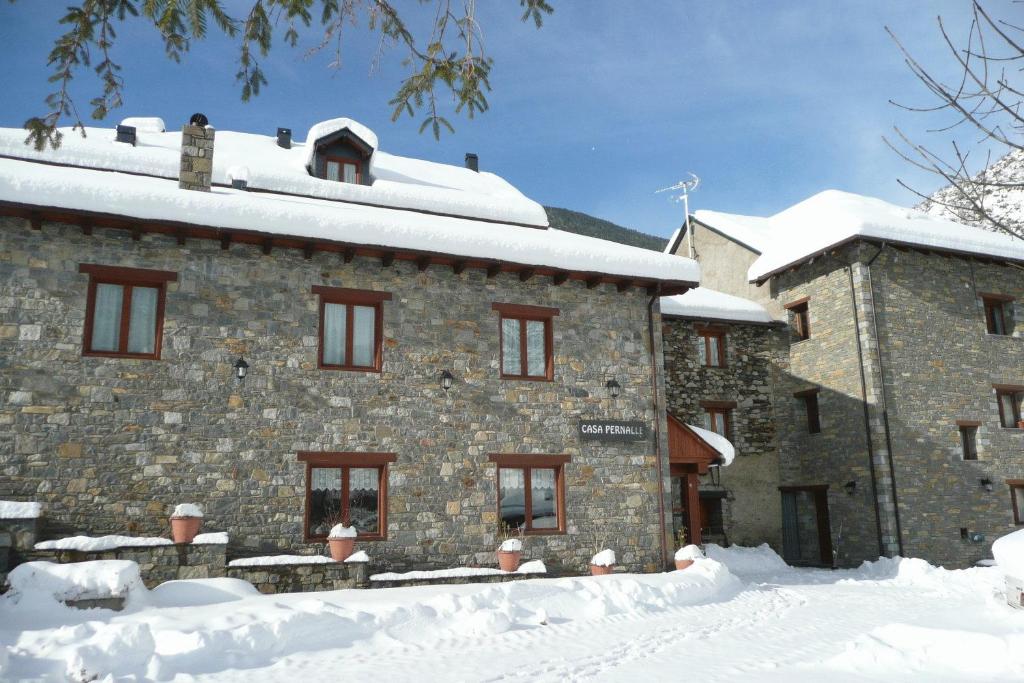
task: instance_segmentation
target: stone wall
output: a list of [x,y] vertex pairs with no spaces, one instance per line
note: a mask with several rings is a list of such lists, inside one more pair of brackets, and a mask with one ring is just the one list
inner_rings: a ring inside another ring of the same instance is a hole
[[731,411],[731,432],[729,436],[736,449],[737,457],[733,464],[721,470],[721,487],[714,486],[709,476],[701,476],[701,490],[726,490],[727,496],[723,503],[724,526],[729,542],[744,545],[756,545],[767,542],[781,552],[781,511],[778,490],[778,455],[776,437],[776,418],[772,404],[772,372],[785,356],[787,331],[774,326],[714,323],[726,329],[726,367],[701,366],[698,349],[699,337],[694,327],[700,323],[676,317],[666,317],[663,326],[668,410],[687,424],[704,426],[704,412],[700,401],[736,401],[737,407]]
[[[775,386],[775,403],[778,420],[780,456],[780,479],[783,486],[828,486],[827,496],[832,544],[839,565],[854,565],[881,555],[874,494],[876,482],[873,468],[880,477],[886,469],[881,463],[870,461],[858,351],[858,330],[854,314],[855,290],[851,286],[848,264],[858,261],[859,252],[849,249],[829,255],[771,279],[771,295],[783,305],[808,296],[810,338],[801,341],[790,331],[788,368],[780,368]],[[817,386],[821,433],[809,434],[805,404],[793,393]],[[846,493],[844,485],[852,481],[856,484],[853,494]]]
[[225,577],[226,544],[172,544],[170,545],[132,546],[99,551],[57,550],[35,550],[26,559],[68,563],[102,560],[126,560],[136,562],[143,581],[148,589],[167,581],[185,579]]
[[[655,425],[645,292],[571,281],[556,287],[543,275],[524,282],[508,272],[489,279],[482,270],[433,266],[421,273],[414,263],[357,257],[348,265],[336,254],[277,249],[265,256],[258,247],[191,239],[179,247],[173,237],[96,228],[90,236],[74,225],[46,223],[37,232],[23,219],[0,218],[0,457],[0,498],[45,501],[50,535],[119,533],[144,536],[165,533],[170,507],[179,502],[201,502],[209,526],[230,531],[232,556],[312,551],[303,541],[305,466],[295,458],[298,451],[391,452],[399,457],[389,470],[387,540],[360,542],[383,571],[493,563],[498,531],[495,465],[487,460],[490,453],[562,453],[573,459],[566,467],[566,534],[530,537],[531,552],[552,566],[582,572],[595,551],[612,544],[625,568],[650,571],[660,567],[659,481],[653,440],[630,444],[580,444],[576,431],[579,418],[628,419]],[[162,361],[81,356],[87,277],[77,271],[81,262],[177,271],[166,293]],[[318,301],[310,288],[316,284],[392,292],[393,300],[384,303],[383,371],[378,373],[317,370]],[[559,307],[554,324],[554,382],[500,380],[498,322],[492,301]],[[241,355],[251,364],[244,384],[232,380],[232,362]],[[612,401],[604,386],[613,377],[622,385],[622,396]],[[456,377],[447,395],[437,379],[446,368]]]
[[227,576],[251,582],[261,593],[268,594],[290,592],[306,592],[369,587],[367,562],[316,563],[256,566],[229,566],[226,571]]
[[[887,247],[872,267],[873,288],[877,299],[878,332],[885,382],[904,553],[951,567],[965,567],[991,555],[991,542],[996,538],[1015,529],[1007,479],[1024,479],[1024,430],[1001,428],[993,384],[1024,385],[1024,272],[1017,268],[911,251],[900,251]],[[1015,328],[1011,336],[988,335],[979,292],[1007,294],[1016,298]],[[957,420],[978,420],[978,460],[963,461]],[[985,543],[975,543],[961,537],[961,529],[985,534]],[[985,478],[992,480],[995,491],[987,492],[979,483]]]

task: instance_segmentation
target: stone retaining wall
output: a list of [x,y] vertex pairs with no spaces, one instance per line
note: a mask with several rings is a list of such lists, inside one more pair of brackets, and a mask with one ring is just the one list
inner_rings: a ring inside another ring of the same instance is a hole
[[69,563],[99,560],[129,560],[137,563],[144,583],[148,589],[164,582],[181,579],[212,578],[225,576],[226,556],[226,544],[173,544],[171,545],[135,546],[117,548],[101,551],[53,550],[34,550],[28,560],[46,560],[59,563]]
[[227,567],[226,575],[232,578],[242,579],[251,583],[262,593],[308,592],[358,588],[365,588],[369,585],[367,563],[363,562],[339,563],[326,563]]

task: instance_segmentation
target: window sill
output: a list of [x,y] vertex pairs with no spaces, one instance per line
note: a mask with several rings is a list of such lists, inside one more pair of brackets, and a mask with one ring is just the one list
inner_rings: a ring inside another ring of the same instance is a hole
[[994,339],[1013,339],[1017,340],[1024,341],[1024,336],[1017,335],[1013,334],[997,334],[989,332],[985,332],[985,338]]
[[[354,539],[357,541],[386,541],[387,537],[381,534],[365,535],[360,534]],[[303,540],[306,543],[312,544],[317,543],[324,544],[328,543],[329,539],[327,536],[313,537],[307,537]]]
[[567,533],[563,530],[524,530],[523,533],[524,536],[549,536],[564,535]]
[[521,376],[501,375],[500,379],[504,380],[519,381],[548,382],[552,382],[554,381],[553,377],[539,376]]
[[124,359],[149,360],[161,360],[160,356],[156,354],[139,354],[112,352],[90,351],[83,351],[81,355],[83,357],[119,358]]
[[804,339],[799,339],[795,341],[790,342],[790,347],[796,346],[803,343],[811,341],[812,339],[813,338],[809,337]]
[[377,374],[381,374],[381,368],[378,368],[370,366],[366,367],[362,366],[349,366],[329,365],[319,364],[317,369],[328,371],[359,372]]

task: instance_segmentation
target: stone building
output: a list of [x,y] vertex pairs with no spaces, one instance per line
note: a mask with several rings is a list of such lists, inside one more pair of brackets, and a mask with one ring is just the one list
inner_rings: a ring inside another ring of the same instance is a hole
[[[525,556],[576,572],[605,545],[631,570],[661,569],[671,548],[664,513],[669,503],[658,300],[696,285],[700,273],[693,261],[548,229],[544,210],[494,174],[450,166],[386,154],[371,131],[347,118],[316,124],[302,144],[283,128],[276,137],[217,131],[198,118],[180,132],[165,132],[159,119],[136,119],[117,129],[66,135],[61,149],[38,152],[22,144],[23,130],[0,130],[0,498],[44,503],[44,538],[80,533],[166,534],[168,512],[179,502],[199,503],[205,510],[205,529],[230,532],[229,556],[317,551],[334,522],[354,523],[376,568],[426,568],[491,563],[503,526],[525,528]],[[580,440],[580,422],[617,420],[639,425],[634,441]]]
[[[1024,523],[1024,423],[1020,423],[1024,383],[1024,269],[1024,246],[1019,241],[860,196],[828,190],[766,220],[698,212],[691,238],[706,281],[730,295],[753,297],[774,313],[783,312],[789,324],[787,348],[773,375],[784,555],[789,562],[808,564],[853,564],[882,555],[917,556],[948,567],[967,566],[990,555],[991,541]],[[747,277],[724,277],[709,265],[724,254],[736,263],[749,264]],[[685,254],[689,243],[680,236],[671,247]]]
[[[686,424],[698,426],[726,437],[735,448],[735,461],[728,467],[699,477],[700,539],[725,544],[756,545],[767,542],[781,552],[781,511],[778,493],[779,467],[776,421],[773,405],[774,372],[783,365],[787,349],[784,323],[774,320],[765,308],[754,302],[701,286],[684,294],[665,298],[661,302],[666,384],[666,401],[669,414]],[[687,517],[686,482],[682,476],[672,476],[674,533]]]

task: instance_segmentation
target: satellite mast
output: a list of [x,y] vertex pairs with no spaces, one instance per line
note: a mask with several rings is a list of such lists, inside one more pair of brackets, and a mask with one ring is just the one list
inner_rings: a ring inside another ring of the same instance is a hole
[[686,180],[682,180],[672,186],[657,190],[656,193],[671,192],[670,198],[676,202],[682,202],[684,205],[684,223],[687,236],[689,258],[695,258],[695,251],[692,227],[689,214],[688,205],[688,194],[696,190],[699,185],[700,179],[696,174],[689,172],[690,179]]

